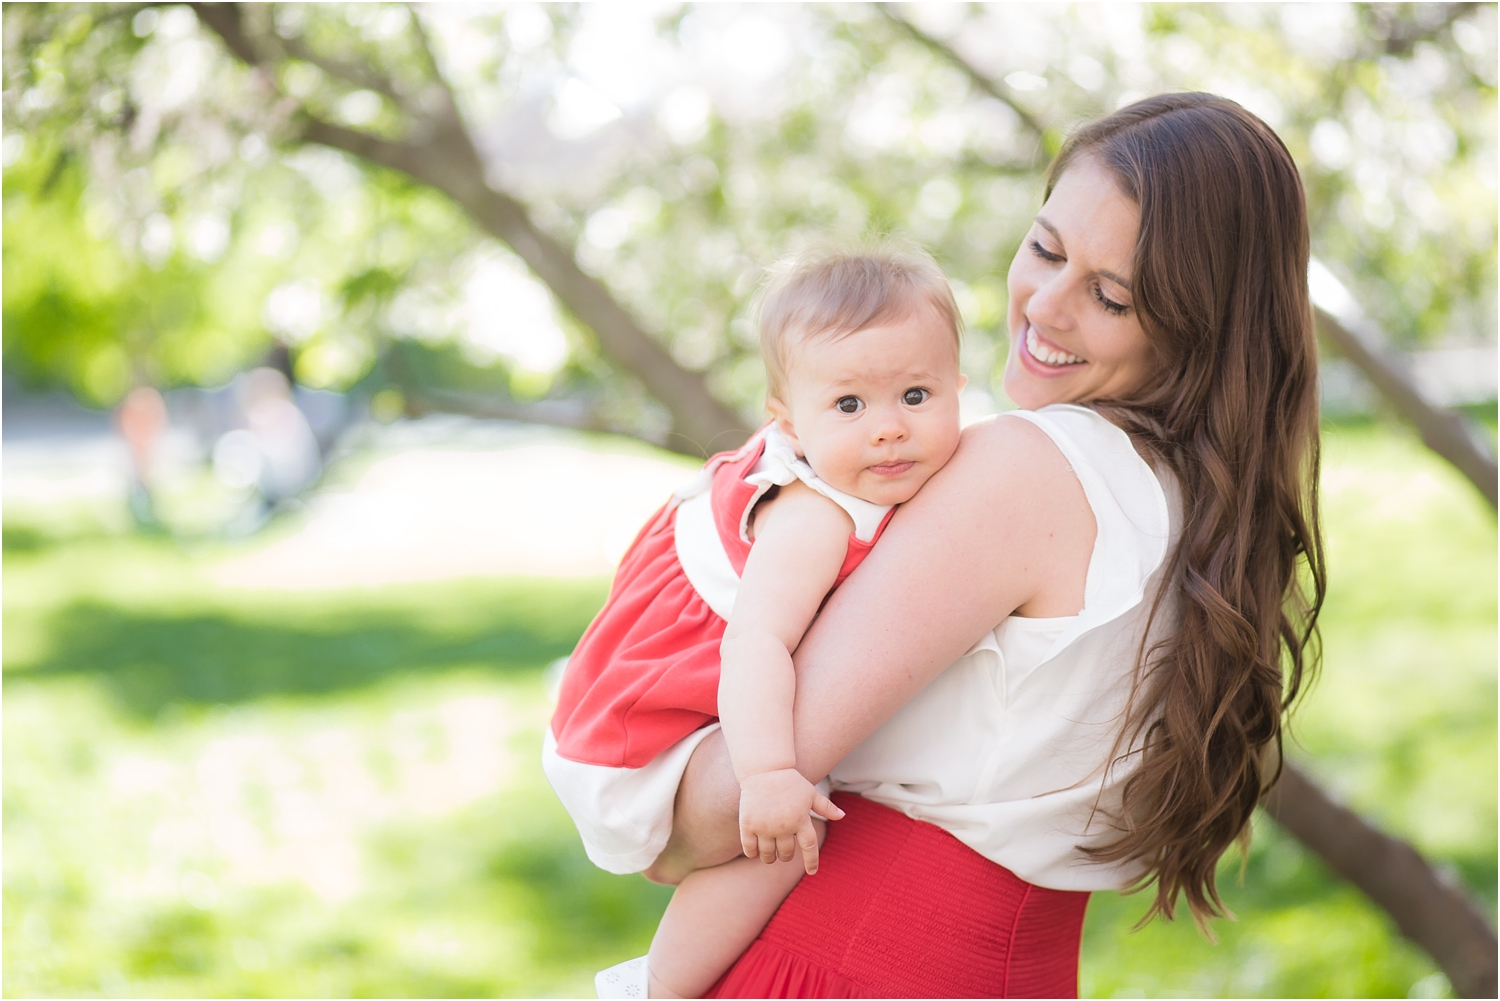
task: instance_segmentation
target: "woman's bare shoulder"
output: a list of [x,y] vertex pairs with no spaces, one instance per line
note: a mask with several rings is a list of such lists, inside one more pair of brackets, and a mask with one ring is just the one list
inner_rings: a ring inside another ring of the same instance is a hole
[[1029,420],[1019,419],[1004,412],[983,418],[967,426],[961,434],[961,442],[995,448],[1014,449],[1038,449],[1049,450],[1061,455],[1047,434]]
[[1082,485],[1052,438],[1030,422],[1001,415],[969,426],[954,457],[908,505],[922,522],[933,521],[930,530],[963,539],[965,555],[954,554],[954,560],[974,560],[963,575],[970,583],[990,579],[1005,595],[998,619],[1013,611],[1032,616],[1070,615],[1081,607],[1084,582],[1097,528]]
[[980,486],[994,486],[995,491],[984,491],[990,501],[1008,504],[1025,504],[1048,499],[1074,499],[1085,503],[1082,488],[1063,453],[1046,433],[1031,422],[1000,414],[981,420],[964,429],[958,450],[944,471],[953,470],[953,478]]

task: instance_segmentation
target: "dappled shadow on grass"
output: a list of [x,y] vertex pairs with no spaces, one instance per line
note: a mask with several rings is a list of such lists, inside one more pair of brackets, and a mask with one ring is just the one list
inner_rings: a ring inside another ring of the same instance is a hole
[[410,588],[405,602],[332,600],[318,595],[303,602],[187,609],[141,609],[88,601],[65,605],[47,617],[47,649],[31,663],[7,665],[5,685],[28,684],[65,676],[96,676],[131,713],[151,717],[170,704],[236,703],[276,695],[317,695],[364,687],[397,675],[422,674],[467,667],[506,673],[537,667],[569,653],[604,597],[599,581],[504,581],[475,585],[462,594],[436,586]]
[[0,541],[3,541],[3,549],[4,553],[33,554],[42,551],[56,544],[54,537],[29,526],[6,523],[0,531]]
[[[354,903],[329,906],[297,886],[264,886],[235,892],[207,912],[170,897],[116,940],[118,967],[136,996],[343,997],[432,997],[579,996],[596,970],[643,952],[671,891],[637,877],[612,876],[591,866],[550,792],[532,786],[510,790],[519,800],[493,803],[437,823],[399,823],[369,844],[371,885]],[[92,984],[92,970],[80,970],[49,985],[78,991]]]

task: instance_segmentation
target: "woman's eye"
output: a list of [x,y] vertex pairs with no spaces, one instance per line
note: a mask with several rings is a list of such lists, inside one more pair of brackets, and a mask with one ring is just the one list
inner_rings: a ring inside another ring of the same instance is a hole
[[1053,264],[1064,260],[1062,255],[1053,253],[1049,251],[1041,244],[1039,240],[1033,238],[1028,241],[1030,247],[1034,254],[1043,260]]
[[848,414],[854,414],[863,409],[863,403],[858,397],[852,396],[845,396],[837,400],[835,406],[841,413]]
[[1123,315],[1130,308],[1126,305],[1110,299],[1106,296],[1100,287],[1096,286],[1093,289],[1093,295],[1106,311],[1113,315]]
[[931,395],[928,390],[921,388],[909,388],[903,395],[903,402],[909,406],[918,406],[927,400]]

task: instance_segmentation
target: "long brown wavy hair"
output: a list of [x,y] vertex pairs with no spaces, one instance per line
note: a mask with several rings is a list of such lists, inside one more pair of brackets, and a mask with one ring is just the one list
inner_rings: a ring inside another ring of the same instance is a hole
[[1172,917],[1180,894],[1200,924],[1225,910],[1214,881],[1217,861],[1237,841],[1246,846],[1253,809],[1279,775],[1283,717],[1318,664],[1315,623],[1326,589],[1318,509],[1317,357],[1308,290],[1309,233],[1304,192],[1297,169],[1281,140],[1265,123],[1234,102],[1205,93],[1181,93],[1148,98],[1080,128],[1070,136],[1050,168],[1047,192],[1072,162],[1086,156],[1105,166],[1141,211],[1130,294],[1157,359],[1155,381],[1129,399],[1095,404],[1176,475],[1183,499],[1182,528],[1151,617],[1170,609],[1176,626],[1143,652],[1120,746],[1139,759],[1124,785],[1119,838],[1088,852],[1098,860],[1139,860],[1147,865],[1141,886],[1155,880],[1155,898],[1145,918]]

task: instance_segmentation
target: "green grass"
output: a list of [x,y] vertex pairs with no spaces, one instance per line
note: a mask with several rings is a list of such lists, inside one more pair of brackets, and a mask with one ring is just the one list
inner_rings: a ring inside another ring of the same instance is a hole
[[[569,649],[604,597],[607,581],[485,580],[301,594],[225,590],[204,572],[229,549],[120,534],[109,519],[34,517],[8,510],[4,538],[4,991],[7,996],[586,996],[595,969],[643,951],[667,894],[638,877],[611,877],[590,866],[538,769],[539,738],[549,712],[542,670]],[[1325,492],[1332,587],[1325,620],[1326,669],[1298,717],[1293,755],[1337,793],[1456,873],[1493,914],[1496,876],[1495,519],[1475,493],[1411,438],[1374,424],[1328,432]],[[1096,894],[1085,929],[1083,992],[1094,996],[1432,996],[1447,989],[1427,957],[1398,938],[1387,918],[1264,820],[1245,868],[1227,859],[1221,880],[1238,921],[1216,923],[1214,946],[1187,919],[1132,932],[1143,898]]]

